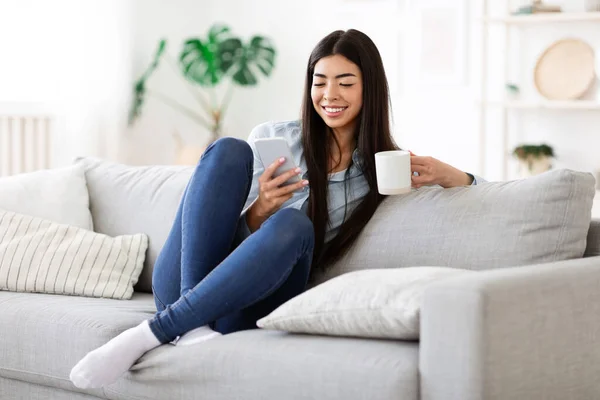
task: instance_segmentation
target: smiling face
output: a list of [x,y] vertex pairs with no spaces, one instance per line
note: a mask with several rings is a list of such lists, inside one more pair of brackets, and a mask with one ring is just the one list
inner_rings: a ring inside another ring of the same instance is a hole
[[353,131],[356,123],[356,118],[361,110],[363,89],[362,82],[362,74],[358,66],[340,54],[321,58],[315,65],[311,90],[311,97],[314,108],[328,126],[333,129],[339,129]]

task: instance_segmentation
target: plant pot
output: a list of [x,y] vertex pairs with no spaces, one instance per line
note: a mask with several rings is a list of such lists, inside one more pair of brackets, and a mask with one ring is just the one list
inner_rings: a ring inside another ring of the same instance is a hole
[[202,147],[183,145],[185,146],[180,146],[177,150],[175,158],[175,165],[196,165],[200,159],[206,148],[206,146]]
[[537,175],[549,171],[552,167],[552,158],[547,156],[536,156],[530,155],[523,159],[519,159],[519,173],[522,178],[525,178]]
[[174,164],[177,165],[189,166],[190,165],[196,165],[200,159],[202,155],[208,146],[192,145],[184,143],[182,138],[177,132],[173,132],[173,137],[175,144],[175,151]]

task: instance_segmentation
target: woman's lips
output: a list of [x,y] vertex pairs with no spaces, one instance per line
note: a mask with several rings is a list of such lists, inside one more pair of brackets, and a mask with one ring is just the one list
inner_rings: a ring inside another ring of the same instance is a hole
[[322,106],[322,108],[327,116],[332,118],[337,117],[343,114],[343,112],[348,108],[346,107],[338,107]]

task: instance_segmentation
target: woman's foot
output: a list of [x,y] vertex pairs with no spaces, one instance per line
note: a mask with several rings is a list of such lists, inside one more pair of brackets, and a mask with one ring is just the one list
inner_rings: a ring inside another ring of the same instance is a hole
[[118,380],[140,357],[148,351],[161,345],[159,341],[152,332],[147,321],[143,321],[140,325],[125,331],[99,348],[87,354],[72,370],[70,374],[70,379],[76,387],[83,389],[100,387],[111,384]]
[[192,330],[179,337],[175,341],[171,342],[177,346],[187,346],[203,342],[205,341],[222,335],[221,333],[213,330],[207,325],[200,327]]

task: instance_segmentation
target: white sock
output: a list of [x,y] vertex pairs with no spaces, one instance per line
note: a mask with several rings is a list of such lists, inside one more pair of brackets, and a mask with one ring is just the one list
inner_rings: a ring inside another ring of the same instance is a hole
[[192,330],[177,338],[173,343],[177,346],[187,346],[203,342],[205,341],[222,335],[221,333],[213,330],[207,325],[200,327]]
[[70,374],[70,380],[79,388],[85,389],[90,388],[97,388],[114,383],[145,353],[161,344],[152,332],[147,321],[143,321],[140,325],[125,331],[99,348],[89,353],[81,360],[77,364],[72,370]]

